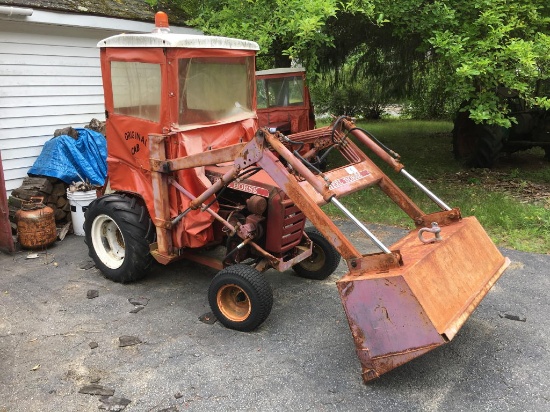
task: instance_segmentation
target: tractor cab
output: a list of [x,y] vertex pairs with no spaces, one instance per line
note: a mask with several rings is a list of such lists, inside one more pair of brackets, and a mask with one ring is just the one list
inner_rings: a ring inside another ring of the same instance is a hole
[[[123,34],[110,37],[99,42],[106,111],[106,134],[108,142],[108,177],[111,190],[138,193],[142,197],[153,220],[157,217],[151,178],[149,134],[163,134],[167,135],[164,147],[166,158],[179,158],[251,140],[258,127],[255,106],[255,55],[259,47],[255,42],[221,37],[170,33],[166,14],[158,13],[156,22],[157,28],[150,34]],[[201,246],[213,239],[211,224],[213,219],[207,213],[194,213],[183,222],[174,240],[178,247]],[[204,168],[192,168],[178,173],[178,182],[196,194],[201,192],[211,184],[204,176]],[[172,191],[169,207],[173,210],[185,210],[189,201],[188,197]]]
[[306,81],[305,68],[278,68],[256,72],[257,112],[260,126],[265,126],[272,130],[277,130],[284,134],[292,134],[307,131],[315,128],[315,120],[314,111]]

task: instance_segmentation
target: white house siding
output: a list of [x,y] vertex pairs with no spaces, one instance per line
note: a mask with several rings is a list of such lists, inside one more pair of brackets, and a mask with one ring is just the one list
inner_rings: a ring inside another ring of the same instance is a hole
[[2,22],[2,30],[0,34],[0,148],[2,155],[5,179],[8,192],[20,186],[23,179],[41,151],[43,144],[52,137],[55,129],[68,126],[81,127],[86,124],[94,117],[104,120],[104,110],[98,50],[96,44],[103,36],[112,34],[90,29],[51,26],[42,24],[11,22]]
[[[99,59],[99,50],[96,46],[99,40],[124,31],[151,31],[152,24],[134,22],[114,19],[56,13],[34,12],[35,20],[74,21],[74,26],[61,26],[49,23],[29,21],[10,21],[0,18],[0,146],[8,197],[11,190],[19,187],[42,149],[43,144],[52,137],[55,129],[71,126],[82,127],[93,118],[104,120],[104,104]],[[98,28],[78,27],[83,24],[90,26],[98,25]],[[177,32],[198,32],[180,28]]]

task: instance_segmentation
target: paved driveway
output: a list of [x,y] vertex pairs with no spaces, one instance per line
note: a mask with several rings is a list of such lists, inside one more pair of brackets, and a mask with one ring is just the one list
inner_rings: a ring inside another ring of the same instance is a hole
[[[26,259],[27,251],[12,256],[0,254],[0,411],[96,411],[101,407],[118,411],[124,403],[119,397],[131,401],[124,411],[308,411],[545,411],[550,410],[550,322],[549,297],[550,256],[503,250],[513,263],[451,343],[435,350],[387,374],[372,384],[363,385],[353,343],[334,282],[346,270],[341,263],[337,274],[322,282],[300,279],[290,271],[280,275],[272,271],[269,278],[274,290],[274,305],[270,316],[257,332],[239,334],[220,325],[203,323],[198,318],[209,311],[206,292],[215,271],[184,261],[165,267],[157,266],[148,278],[135,284],[121,285],[105,280],[90,263],[82,237],[70,236],[35,259]],[[78,391],[93,383],[99,389],[116,391],[110,405],[101,402],[99,395],[82,394]],[[399,229],[371,227],[388,245],[403,234]],[[138,337],[141,343],[119,348],[119,336]],[[128,301],[133,298],[146,305],[138,313],[129,313],[137,307]],[[97,290],[99,297],[87,299],[88,290]],[[345,231],[355,238],[352,227]]]

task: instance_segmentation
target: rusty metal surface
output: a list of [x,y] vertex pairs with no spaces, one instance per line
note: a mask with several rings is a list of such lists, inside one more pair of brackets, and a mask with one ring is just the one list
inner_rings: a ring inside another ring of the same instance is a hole
[[[215,212],[210,208],[203,204],[197,202],[197,208],[200,207],[202,211],[204,211],[210,214],[227,228],[229,229],[232,234],[238,230],[234,226],[225,219]],[[177,182],[173,180],[170,180],[170,184],[190,199],[196,202],[197,198],[194,196]]]
[[[337,284],[363,370],[363,378],[368,381],[443,344],[452,338],[506,267],[507,262],[493,244],[475,218],[460,219],[460,210],[454,209],[427,215],[368,158],[351,141],[347,142],[338,131],[336,135],[344,156],[356,162],[316,176],[290,150],[293,142],[281,142],[282,137],[264,129],[258,131],[253,139],[240,148],[232,167],[219,168],[212,165],[208,168],[213,184],[196,197],[167,175],[172,167],[206,165],[213,161],[210,153],[198,155],[195,159],[176,159],[170,164],[165,163],[162,139],[151,137],[151,164],[158,167],[152,171],[154,193],[166,193],[165,201],[155,200],[158,224],[170,219],[166,185],[171,184],[191,200],[189,208],[208,212],[235,235],[240,247],[246,245],[261,261],[257,264],[260,271],[272,267],[282,272],[311,255],[311,244],[302,244],[302,229],[295,231],[290,226],[298,216],[304,214],[347,261],[350,271]],[[371,185],[377,185],[419,225],[426,226],[434,222],[441,223],[441,241],[426,244],[420,241],[415,230],[391,247],[391,252],[363,256],[318,205]],[[261,237],[263,217],[258,214],[234,225],[203,204],[223,187],[234,183],[241,171],[255,165],[263,168],[250,181],[244,180],[237,183],[254,187],[255,191],[234,188],[256,195],[250,202],[251,209],[262,208],[266,197],[271,199],[273,187],[281,188],[280,203],[285,203],[285,194],[296,212],[289,213],[292,222],[285,224],[283,232],[277,239],[288,237],[295,252],[289,256],[268,251],[253,240]],[[226,264],[218,259],[202,255],[191,249],[184,249],[171,258],[185,257],[196,262],[219,269]],[[152,254],[161,261],[170,260],[170,250],[163,251],[160,245],[167,240],[160,237],[159,247]],[[359,130],[351,128],[350,132],[368,146],[374,143]],[[384,152],[382,156],[398,172],[403,166]],[[235,146],[227,151],[219,150],[217,160],[236,150]],[[171,233],[161,226],[156,226],[161,235]],[[271,188],[262,196],[259,191],[264,185]],[[302,135],[307,140],[316,133]]]
[[320,208],[316,203],[312,202],[307,194],[296,180],[281,164],[279,160],[269,151],[265,151],[264,155],[258,163],[271,177],[275,181],[321,233],[325,236],[345,259],[354,257],[358,258],[362,255]]
[[277,270],[281,272],[285,271],[291,268],[302,261],[306,259],[312,255],[312,247],[313,245],[310,241],[308,244],[302,245],[298,245],[295,249],[297,252],[295,256],[291,258],[286,260],[282,259],[278,259],[278,261],[272,266]]
[[361,130],[357,129],[356,125],[349,120],[345,119],[342,122],[345,128],[354,136],[372,151],[381,159],[389,165],[398,173],[404,166],[397,160],[384,151],[383,149]]
[[173,254],[168,255],[166,254],[160,254],[158,251],[158,246],[157,242],[155,242],[150,244],[149,248],[151,254],[157,262],[163,265],[166,265],[175,261],[183,259],[183,257],[179,255]]
[[9,212],[8,203],[6,195],[6,190],[3,167],[2,162],[1,149],[0,152],[0,250],[4,250],[10,253],[15,251],[15,247],[12,235],[12,231],[11,226],[9,220]]
[[421,227],[430,227],[433,222],[437,223],[440,226],[446,226],[458,222],[462,217],[461,212],[459,208],[454,208],[449,211],[434,212],[430,214],[424,215],[415,220],[416,226]]
[[393,268],[398,268],[403,264],[401,255],[399,251],[392,251],[392,253],[376,253],[365,255],[360,258],[347,259],[347,263],[351,276],[358,276],[363,275],[369,272],[379,273],[381,272],[385,272]]
[[221,189],[225,185],[233,181],[237,177],[239,169],[236,165],[227,172],[217,181],[213,183],[210,187],[203,192],[192,200],[189,204],[190,209],[198,209],[206,200],[212,196]]
[[18,236],[19,242],[22,247],[30,249],[40,249],[50,245],[56,241],[57,235],[54,213],[53,209],[41,203],[28,202],[23,204],[22,209],[17,211],[15,218],[17,226]]
[[319,141],[319,139],[327,138],[330,139],[332,128],[331,126],[326,126],[311,130],[292,134],[288,136],[292,141],[298,141],[306,143],[314,143]]
[[[282,143],[272,135],[266,133],[266,138],[273,148],[287,160],[303,179],[300,183],[311,199],[319,205],[326,203],[331,196],[342,197],[376,184],[389,197],[414,221],[421,221],[425,213],[367,156],[349,139],[344,139],[344,135],[336,129],[333,137],[335,142],[339,143],[338,149],[348,161],[348,165],[323,173],[322,178],[314,175],[302,164],[295,165],[297,160]],[[398,172],[403,169],[403,165],[386,153],[350,121],[344,119],[343,124],[348,131],[371,149]],[[329,127],[317,130],[291,135],[292,141],[311,142],[315,139],[331,139],[332,131]]]
[[232,161],[239,156],[246,144],[247,143],[240,143],[223,148],[210,150],[204,152],[191,155],[185,157],[162,162],[156,166],[159,171],[167,172],[215,164],[228,162]]
[[504,272],[509,266],[511,262],[506,256],[502,264],[494,274],[479,291],[478,295],[474,297],[464,309],[461,314],[455,317],[453,321],[449,323],[443,335],[448,339],[452,339],[457,334],[459,330],[469,317],[474,311],[489,291]]
[[[157,261],[163,263],[165,259],[159,259],[159,255],[169,257],[172,253],[172,241],[171,232],[165,223],[170,221],[170,201],[168,187],[168,175],[157,170],[152,170],[151,175],[154,203],[155,219],[153,220],[156,227],[157,239],[157,246],[156,253],[153,255]],[[161,162],[166,160],[165,147],[164,142],[165,136],[160,134],[150,134],[148,142],[149,146],[150,158]]]
[[[308,181],[311,186],[327,201],[334,195],[329,191],[327,182],[324,182],[318,179],[301,161],[280,142],[276,136],[269,133],[265,133],[265,137],[270,146],[283,158],[287,161],[290,166],[302,177]],[[274,176],[270,173],[271,177],[275,180]],[[272,171],[276,171],[272,169]]]
[[451,340],[510,262],[499,252],[475,218],[469,217],[451,225],[441,228],[442,241],[429,244],[422,243],[418,238],[418,230],[413,231],[391,246],[392,250],[400,250],[404,265],[383,271],[351,272],[340,279],[337,284],[363,370],[363,378],[368,381]]
[[344,276],[337,284],[356,347],[357,354],[362,366],[364,379],[370,380],[424,353],[426,348],[432,348],[440,345],[445,342],[435,329],[414,294],[410,289],[403,277],[380,274],[376,277],[367,278]]
[[253,165],[255,163],[263,156],[263,151],[265,147],[265,134],[267,133],[264,129],[260,129],[255,133],[254,137],[251,141],[247,143],[245,147],[241,152],[240,156],[236,157],[234,161],[236,166],[241,170]]
[[265,246],[267,250],[277,254],[288,252],[294,247],[301,243],[306,220],[305,214],[294,204],[292,200],[286,197],[285,193],[279,190],[270,197],[268,215],[269,217],[266,225],[267,233]]
[[[227,187],[239,191],[268,198],[277,190],[278,190],[277,185],[265,171],[259,170],[258,172],[244,180],[234,181],[228,184]],[[226,172],[231,169],[229,166],[205,166],[206,177],[213,183],[214,183],[221,179]]]
[[[325,194],[328,188],[330,194],[338,198],[358,191],[365,188],[379,183],[382,177],[378,171],[371,168],[370,162],[361,162],[345,167],[340,168],[325,172],[324,176],[330,183],[328,187],[324,189]],[[325,197],[314,188],[307,180],[302,180],[300,184],[310,198],[318,205],[323,205],[327,203]],[[321,181],[320,177],[315,180]]]
[[353,336],[358,350],[368,350],[369,358],[375,358],[439,343],[443,341],[408,284],[402,276],[389,273],[381,273],[375,277],[350,276],[346,275],[336,282],[348,319]]
[[484,293],[486,286],[496,273],[500,272],[506,260],[490,239],[475,217],[468,217],[455,224],[443,227],[441,231],[442,242],[423,244],[418,239],[415,230],[392,246],[400,250],[403,256],[404,266],[396,271],[405,278],[439,333],[446,333],[451,340],[461,324],[454,326],[478,296]]
[[183,249],[181,252],[181,257],[194,262],[213,268],[217,270],[220,270],[224,268],[224,266],[221,260],[216,258],[201,254],[200,251],[196,251],[191,249]]
[[297,253],[292,257],[286,260],[282,258],[275,257],[255,243],[250,241],[250,245],[265,259],[256,266],[256,270],[263,271],[269,269],[269,267],[281,272],[288,270],[293,266],[306,259],[312,255],[312,243],[310,242],[299,245],[295,248]]
[[247,209],[252,213],[255,214],[261,215],[267,208],[267,201],[264,197],[257,195],[252,195],[251,197],[246,200]]

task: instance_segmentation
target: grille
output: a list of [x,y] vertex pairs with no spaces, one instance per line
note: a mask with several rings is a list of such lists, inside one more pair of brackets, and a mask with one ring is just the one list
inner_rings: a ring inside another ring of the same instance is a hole
[[288,198],[278,202],[279,195],[276,195],[271,201],[268,219],[266,245],[266,249],[271,253],[284,253],[296,246],[301,242],[303,230],[305,225],[306,218],[302,211]]

